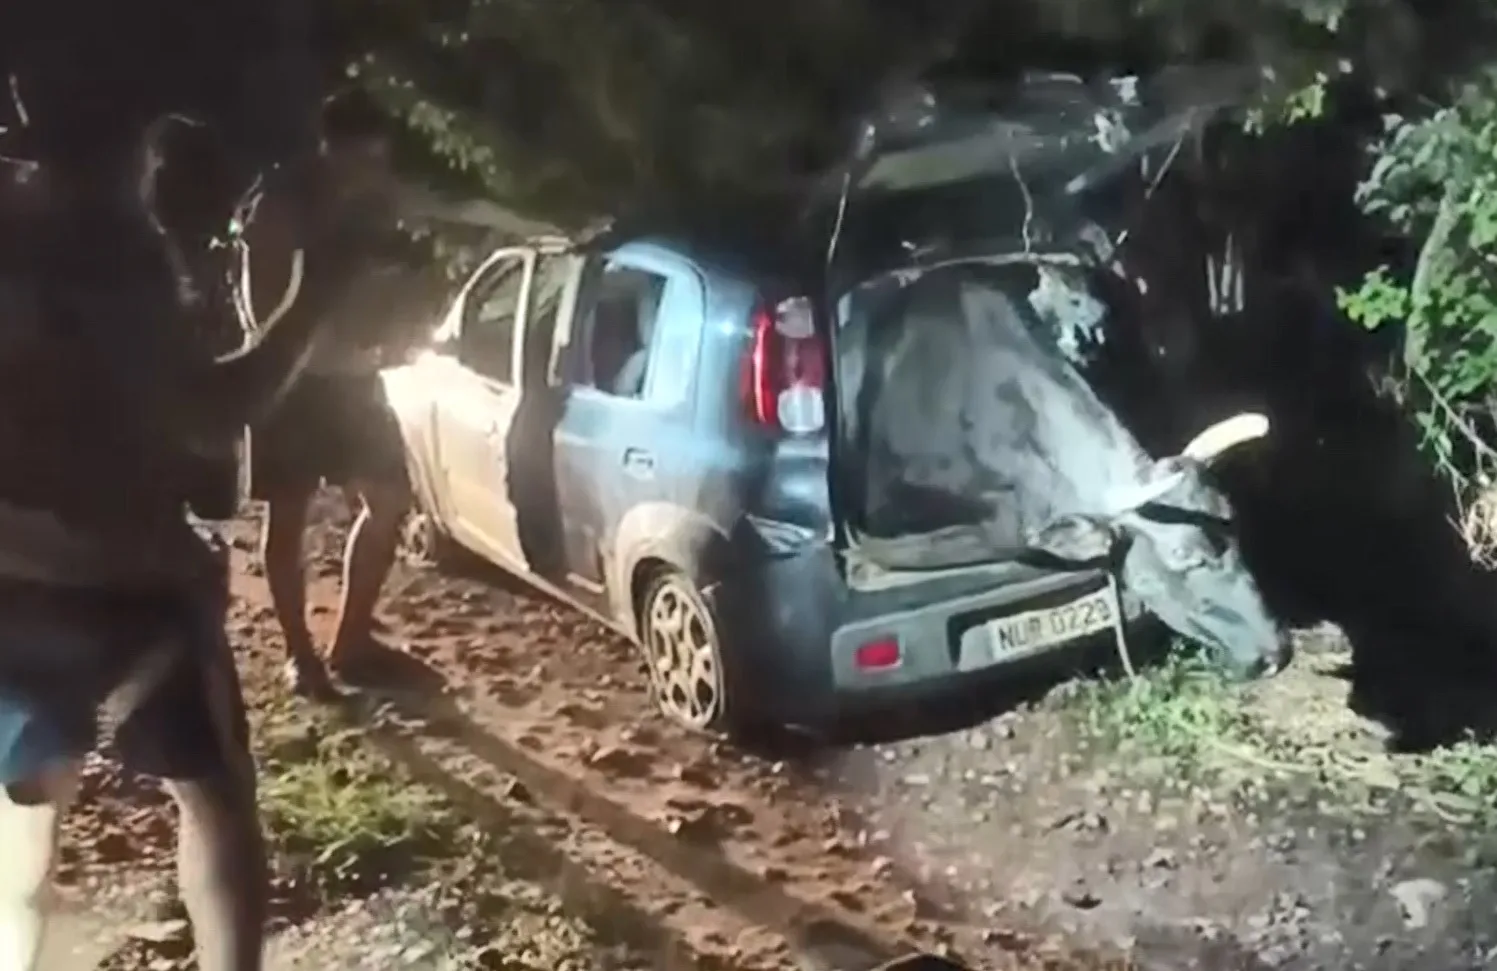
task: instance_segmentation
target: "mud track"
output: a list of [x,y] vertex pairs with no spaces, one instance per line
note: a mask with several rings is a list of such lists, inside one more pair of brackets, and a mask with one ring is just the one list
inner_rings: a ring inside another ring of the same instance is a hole
[[[872,831],[806,767],[762,758],[675,728],[653,714],[645,694],[643,672],[632,646],[574,612],[491,570],[460,578],[402,562],[391,581],[383,615],[386,641],[400,645],[426,667],[408,686],[365,694],[345,705],[345,716],[366,728],[373,743],[495,832],[536,834],[522,854],[547,873],[549,886],[590,914],[618,913],[616,930],[633,946],[657,955],[662,966],[754,968],[809,967],[863,968],[917,948],[957,954],[982,945],[983,931],[963,923],[948,904],[925,894],[879,850],[889,834]],[[235,530],[235,594],[242,607],[238,637],[279,646],[265,586],[252,559],[252,523]],[[310,599],[314,634],[326,636],[336,598],[337,527],[324,522],[314,543],[317,572]]]
[[[657,966],[750,969],[813,968],[858,969],[915,949],[981,957],[985,967],[1050,965],[1051,948],[1022,936],[998,935],[963,920],[952,902],[920,888],[929,882],[896,866],[888,832],[878,832],[829,787],[840,766],[771,760],[677,728],[654,715],[635,648],[577,613],[490,569],[459,577],[402,561],[391,578],[381,615],[382,637],[421,662],[404,685],[351,698],[342,711],[385,754],[446,795],[486,829],[512,841],[529,874],[597,924],[604,914],[610,936],[654,957]],[[234,526],[234,639],[257,666],[274,662],[282,643],[253,551],[257,524],[248,519]],[[325,642],[333,622],[344,511],[332,501],[322,504],[311,542],[310,614],[314,634]]]

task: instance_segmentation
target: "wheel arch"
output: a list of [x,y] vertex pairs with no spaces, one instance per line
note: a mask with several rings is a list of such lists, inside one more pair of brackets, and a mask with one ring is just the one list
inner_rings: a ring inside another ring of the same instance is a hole
[[651,503],[638,506],[626,513],[617,530],[609,587],[612,612],[621,624],[637,636],[641,633],[639,612],[649,584],[664,572],[677,572],[687,577],[701,590],[705,590],[727,574],[732,552],[728,533],[701,513],[670,503]]

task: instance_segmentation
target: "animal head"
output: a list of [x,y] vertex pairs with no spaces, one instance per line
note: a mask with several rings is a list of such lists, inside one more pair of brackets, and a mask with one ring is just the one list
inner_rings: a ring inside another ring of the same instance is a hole
[[1241,414],[1210,426],[1193,439],[1178,456],[1156,462],[1136,490],[1122,496],[1107,514],[1063,516],[1032,535],[1030,545],[1042,558],[1071,567],[1106,567],[1120,571],[1124,586],[1170,629],[1215,651],[1235,669],[1250,675],[1278,669],[1285,661],[1286,639],[1281,626],[1269,611],[1256,582],[1243,563],[1233,529],[1233,511],[1227,497],[1208,479],[1208,466],[1230,451],[1267,434],[1269,421],[1260,414]]

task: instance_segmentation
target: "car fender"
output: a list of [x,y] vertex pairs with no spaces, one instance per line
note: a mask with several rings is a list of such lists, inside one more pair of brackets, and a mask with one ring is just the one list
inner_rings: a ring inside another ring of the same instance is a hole
[[672,503],[645,503],[630,509],[621,520],[614,536],[613,553],[608,560],[608,593],[611,612],[631,631],[639,630],[631,592],[637,567],[648,559],[662,561],[693,580],[703,590],[727,572],[726,567],[731,555],[730,536],[723,528],[699,512]]

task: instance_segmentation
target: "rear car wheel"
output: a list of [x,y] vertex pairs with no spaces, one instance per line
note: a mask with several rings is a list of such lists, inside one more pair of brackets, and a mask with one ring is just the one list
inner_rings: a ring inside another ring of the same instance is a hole
[[658,709],[668,718],[694,731],[734,733],[739,699],[732,696],[713,610],[687,577],[669,571],[655,578],[649,585],[640,605],[640,633],[653,698]]
[[460,564],[463,551],[459,544],[444,530],[433,516],[426,512],[417,510],[409,516],[403,531],[402,545],[407,554],[419,562],[432,565],[441,570],[451,569]]

